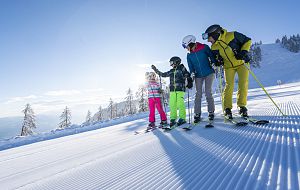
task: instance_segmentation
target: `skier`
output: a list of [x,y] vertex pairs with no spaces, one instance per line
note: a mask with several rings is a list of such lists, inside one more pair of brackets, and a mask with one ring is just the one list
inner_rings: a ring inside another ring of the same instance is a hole
[[208,45],[196,42],[196,37],[192,35],[188,35],[183,38],[182,42],[182,46],[189,52],[187,55],[187,59],[189,70],[194,81],[195,79],[196,90],[196,94],[194,106],[194,123],[200,122],[201,112],[201,107],[202,91],[203,81],[205,84],[205,92],[208,109],[209,114],[208,115],[209,120],[214,120],[214,113],[215,109],[214,100],[212,94],[212,86],[214,78],[214,70],[211,64],[216,62],[215,58],[214,58],[213,54]]
[[246,107],[247,103],[248,83],[249,71],[244,64],[249,65],[250,58],[248,54],[251,44],[251,39],[243,34],[235,31],[233,32],[228,32],[219,25],[215,24],[208,27],[202,35],[203,40],[207,40],[207,41],[212,43],[211,49],[217,61],[216,66],[224,65],[224,69],[226,84],[223,95],[223,105],[225,109],[225,117],[232,120],[232,98],[234,87],[234,82],[235,74],[238,73],[238,85],[237,100],[237,104],[239,108],[239,113],[244,117],[248,117],[247,109]]
[[[176,124],[179,126],[185,123],[186,123],[186,110],[184,101],[185,89],[186,87],[191,88],[192,86],[192,80],[189,73],[183,64],[181,64],[181,60],[179,57],[175,56],[170,59],[170,64],[173,68],[170,70],[166,72],[161,72],[153,65],[152,64],[152,68],[159,76],[166,77],[170,77],[170,98],[169,102],[170,110],[170,127],[174,126]],[[176,121],[178,117],[177,113],[177,109],[179,109],[179,118],[177,122]]]
[[149,115],[149,124],[147,128],[147,130],[151,130],[150,129],[155,127],[155,106],[160,115],[161,121],[160,125],[163,126],[167,125],[167,118],[162,106],[161,101],[161,90],[160,85],[156,80],[156,74],[153,72],[147,72],[146,74],[146,78],[147,80],[146,85],[148,93],[148,97]]

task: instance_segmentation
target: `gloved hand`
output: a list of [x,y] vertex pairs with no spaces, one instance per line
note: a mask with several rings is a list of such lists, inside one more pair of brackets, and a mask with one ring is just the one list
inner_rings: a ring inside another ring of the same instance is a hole
[[224,65],[224,62],[222,57],[218,55],[218,56],[215,57],[217,62],[214,63],[215,66],[220,66]]
[[191,74],[192,81],[196,80],[195,79],[195,73],[194,72],[192,73]]
[[247,64],[250,60],[250,58],[248,52],[249,51],[244,50],[242,50],[235,55],[236,59],[240,60],[244,60]]
[[157,71],[157,68],[153,65],[151,65],[151,68],[155,71]]
[[189,78],[186,78],[186,86],[189,90],[190,89],[193,87],[193,81],[191,77],[187,77]]

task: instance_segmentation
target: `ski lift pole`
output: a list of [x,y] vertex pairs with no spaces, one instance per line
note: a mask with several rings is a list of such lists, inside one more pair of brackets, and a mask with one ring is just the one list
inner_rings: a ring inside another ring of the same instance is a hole
[[269,94],[265,89],[261,82],[260,82],[256,76],[253,71],[251,71],[250,67],[245,64],[243,65],[248,69],[250,73],[253,77],[263,90],[265,93],[276,107],[280,112],[283,116],[288,116],[282,112],[282,111],[275,102]]

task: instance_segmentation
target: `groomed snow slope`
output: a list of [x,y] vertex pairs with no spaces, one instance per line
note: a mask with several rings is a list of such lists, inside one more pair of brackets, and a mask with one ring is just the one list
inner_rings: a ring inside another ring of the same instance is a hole
[[165,132],[158,130],[146,134],[134,135],[134,131],[144,128],[148,122],[146,118],[124,123],[101,129],[40,142],[0,151],[0,179],[1,189],[90,189],[229,189],[299,189],[300,179],[300,144],[299,140],[300,126],[300,83],[293,83],[282,86],[271,87],[267,89],[283,111],[290,116],[284,118],[260,89],[249,90],[249,113],[258,118],[269,119],[270,123],[266,125],[256,125],[250,124],[244,127],[236,127],[229,124],[224,124],[220,116],[221,110],[220,103],[216,97],[217,117],[215,121],[215,128],[206,129],[201,125],[188,132],[178,128],[170,132]]

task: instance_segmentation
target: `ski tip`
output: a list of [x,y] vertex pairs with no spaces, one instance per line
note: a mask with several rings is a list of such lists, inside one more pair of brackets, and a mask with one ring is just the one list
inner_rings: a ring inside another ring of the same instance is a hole
[[211,128],[215,127],[211,124],[207,124],[206,126],[205,124],[205,128]]
[[192,129],[189,127],[183,127],[185,128],[181,128],[187,131],[190,131]]
[[249,123],[245,122],[240,122],[236,123],[236,126],[245,126]]
[[268,124],[270,122],[267,120],[259,120],[254,123],[258,124]]

